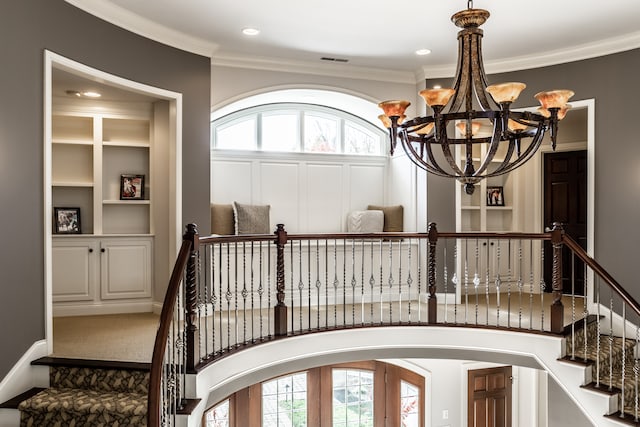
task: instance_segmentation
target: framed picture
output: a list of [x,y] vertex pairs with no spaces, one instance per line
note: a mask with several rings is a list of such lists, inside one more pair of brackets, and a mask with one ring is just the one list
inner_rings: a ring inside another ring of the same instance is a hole
[[125,175],[121,175],[120,196],[120,200],[142,200],[144,197],[144,180],[145,176],[143,175],[123,174]]
[[54,214],[55,234],[81,234],[80,208],[76,207],[54,207]]
[[487,187],[487,192],[486,196],[487,200],[486,199],[487,206],[505,206],[504,200],[503,187],[501,186],[493,186],[491,187]]

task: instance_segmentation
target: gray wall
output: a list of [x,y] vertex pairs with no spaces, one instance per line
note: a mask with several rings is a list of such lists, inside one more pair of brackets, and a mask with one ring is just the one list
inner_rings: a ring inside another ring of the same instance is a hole
[[43,183],[43,77],[44,49],[49,50],[90,66],[122,77],[183,94],[183,222],[195,222],[202,225],[202,232],[209,233],[209,142],[210,62],[208,58],[186,53],[137,36],[85,13],[61,0],[14,0],[2,2],[0,17],[0,56],[3,60],[0,72],[0,234],[2,238],[2,253],[0,262],[0,380],[34,342],[44,338]]
[[[537,103],[532,96],[539,91],[561,88],[573,89],[576,93],[572,100],[595,99],[595,257],[636,300],[640,300],[640,286],[637,282],[638,274],[635,270],[637,259],[638,219],[640,215],[640,145],[637,135],[637,104],[640,97],[640,85],[637,81],[637,75],[640,68],[640,49],[620,53],[582,61],[529,70],[492,75],[488,77],[490,83],[513,81],[525,82],[527,87],[520,97],[516,106],[523,107]],[[454,217],[454,194],[451,182],[434,182],[430,184],[429,204],[437,201],[439,207],[430,209],[430,220],[445,224],[449,217]],[[452,79],[434,79],[427,81],[427,88],[439,83],[447,87]],[[436,201],[431,198],[431,194],[438,195]]]

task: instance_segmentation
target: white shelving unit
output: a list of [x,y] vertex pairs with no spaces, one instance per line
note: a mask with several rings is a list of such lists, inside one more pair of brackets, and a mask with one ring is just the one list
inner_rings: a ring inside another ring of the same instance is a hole
[[[517,187],[518,170],[508,174],[481,180],[475,187],[473,194],[469,195],[465,193],[464,184],[456,183],[456,231],[461,232],[506,232],[517,231],[515,227],[518,211]],[[486,291],[486,277],[487,271],[491,272],[492,283],[488,286],[491,293],[495,293],[494,274],[499,264],[503,281],[508,277],[507,262],[497,263],[498,253],[503,257],[508,257],[509,250],[508,241],[482,241],[481,239],[476,241],[458,242],[457,267],[457,277],[463,277],[464,266],[466,257],[469,279],[471,283],[477,273],[482,293]],[[502,187],[502,195],[504,206],[489,205],[487,189],[491,187]],[[486,143],[474,148],[472,156],[475,168],[478,168],[487,151]],[[498,152],[489,167],[495,169],[502,161],[504,157]],[[460,166],[464,166],[463,151],[458,145],[456,149],[456,155]],[[480,131],[485,136],[491,134],[491,129],[482,127]]]
[[[53,295],[54,313],[63,314],[105,313],[137,310],[130,307],[150,306],[152,294],[154,233],[153,226],[153,171],[152,164],[154,145],[152,139],[153,117],[151,104],[128,106],[116,103],[83,109],[82,100],[75,104],[54,98],[52,121],[52,207],[69,207],[80,208],[80,234],[57,234],[52,230]],[[120,181],[123,174],[145,175],[143,200],[120,200]]]

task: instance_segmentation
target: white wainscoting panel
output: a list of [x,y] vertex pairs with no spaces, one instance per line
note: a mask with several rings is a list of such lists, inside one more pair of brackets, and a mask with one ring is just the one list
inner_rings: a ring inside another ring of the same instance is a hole
[[234,201],[245,203],[253,203],[252,161],[248,159],[223,159],[212,162],[211,173],[211,199],[213,203],[230,204]]
[[342,165],[336,164],[308,164],[307,168],[306,215],[308,222],[307,229],[311,232],[335,232],[336,230],[343,231],[343,224],[346,220],[346,214],[343,202],[342,192],[345,179]]
[[388,181],[389,159],[382,157],[342,156],[319,154],[224,151],[215,150],[211,165],[211,203],[229,204],[234,201],[255,204],[267,204],[271,206],[271,224],[273,229],[277,223],[284,223],[288,232],[346,232],[346,219],[349,212],[356,210],[365,210],[368,204],[389,205],[387,193],[407,192],[406,197],[396,195],[395,199],[407,200],[411,205],[411,187],[390,189]]
[[271,229],[274,230],[276,224],[280,223],[284,224],[287,230],[300,230],[300,199],[299,195],[300,181],[300,164],[289,162],[260,162],[260,184],[261,188],[260,199],[260,204],[267,204],[271,205],[270,214]]

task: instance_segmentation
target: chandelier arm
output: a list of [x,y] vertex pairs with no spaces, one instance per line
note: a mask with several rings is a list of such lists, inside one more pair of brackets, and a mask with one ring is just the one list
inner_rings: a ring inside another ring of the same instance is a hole
[[492,177],[504,174],[509,172],[515,169],[530,159],[536,153],[542,142],[545,133],[545,129],[544,124],[540,123],[539,126],[539,131],[521,156],[513,162],[507,166],[498,173],[494,172],[485,176],[488,177]]
[[430,161],[431,165],[438,170],[443,174],[445,174],[442,176],[451,176],[451,174],[446,172],[439,164],[436,160],[432,150],[431,144],[433,141],[433,137],[430,142],[428,139],[426,142],[426,150],[427,156]]
[[512,158],[518,140],[517,138],[509,139],[509,144],[505,156],[500,164],[491,174],[495,174],[502,173],[510,164],[511,156]]
[[443,154],[445,158],[449,164],[454,174],[449,174],[449,176],[454,177],[459,177],[465,175],[460,168],[456,162],[451,152],[449,141],[445,134],[445,138],[439,143],[441,145]]
[[412,153],[416,153],[415,149],[411,146],[410,140],[405,140],[405,138],[401,138],[401,144],[410,161],[414,164],[421,169],[425,170],[435,175],[443,177],[452,177],[449,175],[445,173],[447,172],[437,170],[430,164],[419,157],[412,155]]
[[479,168],[475,172],[472,176],[481,176],[491,163],[496,154],[498,149],[501,142],[500,138],[502,131],[501,120],[495,119],[493,123],[494,130],[493,131],[493,137],[489,146],[489,149],[484,158]]
[[481,41],[482,33],[472,38],[472,54],[474,54],[477,61],[476,67],[471,67],[473,75],[472,79],[475,89],[476,96],[483,110],[492,110],[493,108],[486,95],[487,79],[484,69],[483,63],[480,59],[482,55]]
[[459,44],[458,55],[458,60],[453,89],[455,90],[455,94],[448,112],[458,112],[468,97],[467,95],[470,90],[470,74],[471,62],[469,59],[469,47],[465,37],[468,37],[464,29],[458,33]]

